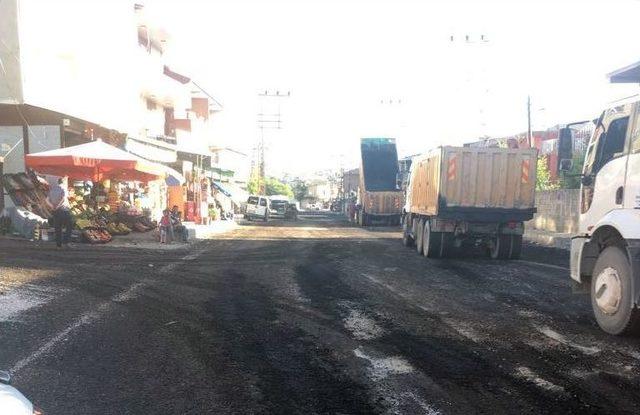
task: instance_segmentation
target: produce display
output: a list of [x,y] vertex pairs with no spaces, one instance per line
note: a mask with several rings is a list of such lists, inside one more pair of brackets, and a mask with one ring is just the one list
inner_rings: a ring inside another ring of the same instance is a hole
[[89,243],[95,244],[100,243],[107,243],[112,240],[112,236],[107,230],[103,229],[87,228],[82,231],[83,239]]
[[[78,181],[73,183],[69,189],[68,198],[71,214],[75,224],[74,234],[85,242],[93,244],[110,242],[114,236],[125,235],[135,232],[147,232],[157,228],[157,223],[149,219],[151,212],[147,210],[143,210],[136,204],[130,203],[133,197],[139,196],[142,190],[131,184],[112,183],[108,180],[94,183]],[[52,215],[52,208],[47,199],[50,187],[47,181],[32,172],[26,173],[6,174],[2,176],[5,191],[11,198],[14,204],[44,219],[50,219]],[[5,222],[3,217],[0,223],[0,233],[6,233],[10,231],[10,224]],[[43,239],[49,239],[48,230],[44,229],[48,237]],[[35,239],[42,239],[39,234]]]
[[16,174],[4,174],[3,177],[4,188],[12,200],[15,206],[20,206],[44,219],[50,218],[52,213],[51,208],[47,202],[47,197],[49,189],[48,183],[32,173],[18,173]]
[[112,189],[109,180],[93,186],[89,186],[81,182],[76,183],[74,187],[69,190],[69,200],[76,227],[82,231],[83,239],[89,243],[106,243],[112,240],[112,236],[126,235],[132,232],[146,232],[156,228],[156,223],[152,222],[137,209],[127,202],[119,199],[116,191]]

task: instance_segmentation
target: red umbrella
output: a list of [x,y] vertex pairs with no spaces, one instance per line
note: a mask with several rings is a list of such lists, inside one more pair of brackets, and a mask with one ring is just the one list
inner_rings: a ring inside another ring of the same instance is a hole
[[48,174],[58,176],[68,176],[72,179],[81,180],[101,181],[105,179],[112,179],[126,181],[150,181],[165,177],[166,173],[162,166],[145,160],[132,154],[98,140],[88,143],[70,147],[26,155],[25,160],[26,166],[42,174]]

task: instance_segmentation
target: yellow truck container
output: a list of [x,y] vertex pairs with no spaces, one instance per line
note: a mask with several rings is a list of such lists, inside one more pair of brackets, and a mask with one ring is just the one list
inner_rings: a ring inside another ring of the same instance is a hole
[[412,161],[403,214],[403,244],[414,245],[419,252],[430,257],[446,256],[466,242],[485,243],[492,258],[518,258],[521,251],[524,221],[531,219],[535,211],[535,192],[537,149],[519,149],[445,146],[437,148],[423,155],[415,157]]

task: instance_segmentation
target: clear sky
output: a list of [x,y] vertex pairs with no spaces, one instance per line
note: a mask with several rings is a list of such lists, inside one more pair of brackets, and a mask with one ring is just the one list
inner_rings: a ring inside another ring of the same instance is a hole
[[341,160],[347,168],[357,166],[358,138],[366,136],[396,136],[401,155],[422,152],[441,144],[462,144],[483,135],[502,136],[526,131],[526,98],[531,94],[533,129],[594,117],[610,101],[635,93],[639,87],[608,84],[606,73],[640,59],[637,24],[640,13],[640,0],[580,1],[423,1],[381,0],[377,1],[243,0],[208,1],[188,0],[176,1],[148,0],[172,34],[172,64],[193,76],[224,104],[224,111],[218,115],[217,138],[220,142],[248,151],[258,141],[257,113],[276,111],[273,102],[258,98],[259,91],[291,91],[291,98],[280,100],[283,130],[265,130],[268,146],[268,174],[304,173],[319,169],[336,168]]

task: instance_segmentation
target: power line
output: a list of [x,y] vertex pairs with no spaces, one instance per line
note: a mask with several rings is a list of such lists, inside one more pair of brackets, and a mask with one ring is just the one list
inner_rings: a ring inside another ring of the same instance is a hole
[[[282,129],[281,109],[280,104],[280,98],[289,98],[291,95],[290,91],[281,94],[279,90],[273,91],[266,90],[257,94],[261,102],[261,109],[257,116],[258,116],[257,123],[260,130],[260,139],[258,147],[259,151],[258,156],[259,159],[257,177],[258,175],[258,185],[260,195],[265,193],[266,164],[265,159],[265,129]],[[263,107],[265,99],[266,101],[272,99],[277,99],[277,113],[266,113]]]

